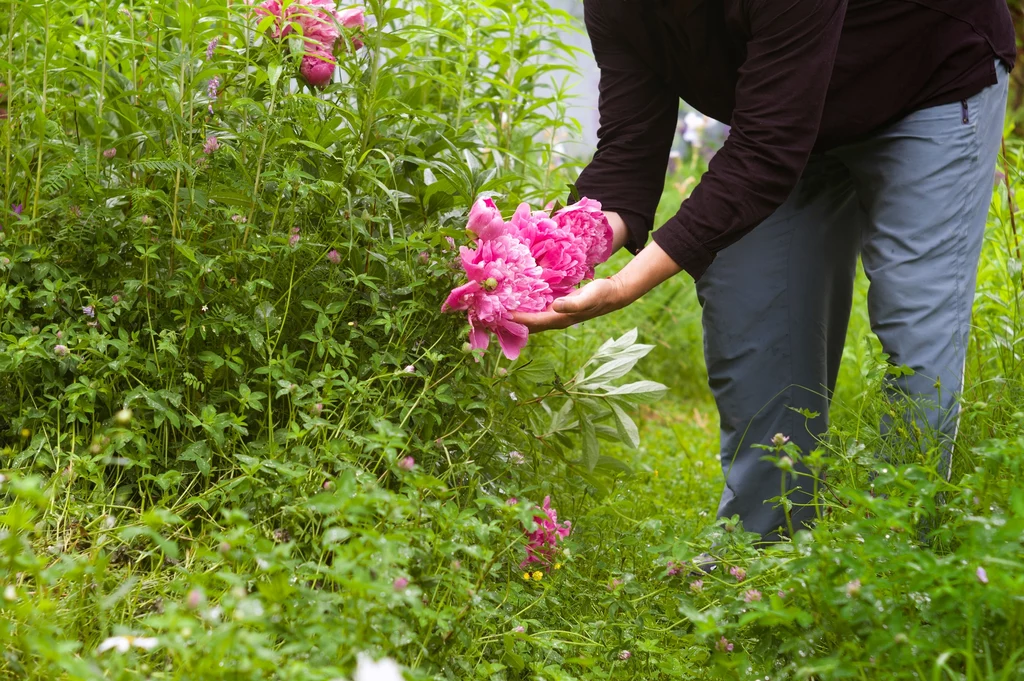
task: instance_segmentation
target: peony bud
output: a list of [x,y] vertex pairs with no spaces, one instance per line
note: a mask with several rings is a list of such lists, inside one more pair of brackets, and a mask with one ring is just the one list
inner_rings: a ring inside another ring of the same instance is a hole
[[493,200],[489,198],[482,198],[475,203],[470,211],[467,229],[477,235],[480,239],[487,240],[493,239],[505,233],[506,229],[505,223]]

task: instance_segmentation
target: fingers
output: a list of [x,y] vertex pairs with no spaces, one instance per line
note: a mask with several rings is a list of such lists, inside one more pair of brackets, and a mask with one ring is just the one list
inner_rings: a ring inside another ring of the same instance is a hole
[[548,311],[550,312],[532,313],[514,313],[511,320],[524,325],[529,329],[530,333],[538,333],[543,331],[565,329],[579,321],[572,315],[562,314],[558,312]]

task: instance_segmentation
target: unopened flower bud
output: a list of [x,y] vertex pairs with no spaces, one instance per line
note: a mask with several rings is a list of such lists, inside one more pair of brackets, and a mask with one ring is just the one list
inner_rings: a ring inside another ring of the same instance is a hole
[[127,426],[132,422],[133,414],[130,409],[124,408],[117,412],[114,417],[116,423],[123,427]]

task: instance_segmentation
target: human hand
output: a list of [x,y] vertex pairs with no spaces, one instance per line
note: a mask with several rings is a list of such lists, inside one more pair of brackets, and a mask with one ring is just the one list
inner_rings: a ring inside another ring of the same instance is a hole
[[595,280],[566,296],[554,301],[549,310],[536,313],[513,313],[512,321],[525,325],[531,333],[565,328],[617,310],[631,302],[625,292],[619,280],[612,278]]

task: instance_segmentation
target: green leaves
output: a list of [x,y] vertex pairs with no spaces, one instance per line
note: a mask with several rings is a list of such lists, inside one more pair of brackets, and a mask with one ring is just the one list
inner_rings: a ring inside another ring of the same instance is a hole
[[[612,383],[633,371],[637,363],[652,350],[653,346],[637,343],[637,330],[633,329],[617,339],[607,340],[583,365],[571,381],[563,385],[556,383],[556,389],[544,403],[563,400],[557,410],[550,409],[545,430],[541,436],[546,439],[553,438],[564,446],[572,441],[567,438],[571,434],[578,434],[580,461],[588,472],[593,472],[602,458],[599,440],[618,442],[632,448],[639,446],[640,438],[639,429],[627,410],[636,405],[656,401],[665,395],[666,387],[653,381],[640,381],[619,385]],[[532,369],[529,365],[517,371],[524,377],[550,376],[548,367],[540,365]]]

